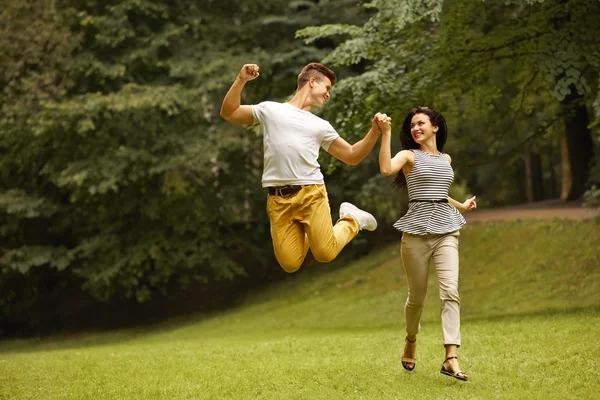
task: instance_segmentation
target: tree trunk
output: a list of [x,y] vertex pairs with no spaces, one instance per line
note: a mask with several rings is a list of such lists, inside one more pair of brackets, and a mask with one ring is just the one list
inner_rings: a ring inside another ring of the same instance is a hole
[[541,156],[528,144],[525,149],[525,161],[526,183],[526,196],[527,202],[541,201],[544,197],[544,192],[542,168]]
[[564,114],[565,128],[565,135],[561,141],[562,159],[562,185],[561,198],[564,200],[574,200],[579,198],[583,195],[589,174],[590,163],[593,157],[593,144],[591,132],[588,127],[589,119],[583,96],[579,95],[574,87],[571,87],[571,94],[565,97],[562,102]]
[[558,187],[557,175],[555,169],[554,165],[553,146],[549,146],[545,153],[547,161],[546,164],[549,170],[550,188],[549,192],[545,192],[547,197],[553,199],[559,196],[561,192]]
[[571,190],[572,184],[572,177],[569,159],[569,152],[566,135],[561,138],[560,142],[561,154],[561,177],[562,175],[561,184],[561,199],[566,200]]

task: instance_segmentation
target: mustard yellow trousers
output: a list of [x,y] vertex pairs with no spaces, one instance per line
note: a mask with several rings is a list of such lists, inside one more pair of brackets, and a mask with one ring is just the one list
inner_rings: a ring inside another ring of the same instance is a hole
[[341,218],[333,225],[328,197],[324,184],[305,185],[300,191],[288,196],[268,195],[267,204],[267,211],[270,221],[272,241],[275,255],[282,268],[287,272],[291,273],[298,270],[306,257],[309,247],[316,261],[323,262],[331,262],[341,251],[358,233],[360,229],[359,223],[352,217]]

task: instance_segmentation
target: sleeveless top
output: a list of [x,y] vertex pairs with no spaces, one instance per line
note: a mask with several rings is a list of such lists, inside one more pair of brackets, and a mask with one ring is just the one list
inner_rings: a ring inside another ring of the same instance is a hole
[[[413,169],[406,177],[409,200],[419,199],[424,200],[440,200],[448,198],[448,189],[454,178],[454,173],[447,159],[443,154],[433,155],[417,149],[413,150],[415,157]],[[423,202],[410,202],[407,213],[392,226],[405,233],[420,235],[431,234],[443,234],[455,231],[467,223],[461,213],[453,206],[446,202],[439,203]]]

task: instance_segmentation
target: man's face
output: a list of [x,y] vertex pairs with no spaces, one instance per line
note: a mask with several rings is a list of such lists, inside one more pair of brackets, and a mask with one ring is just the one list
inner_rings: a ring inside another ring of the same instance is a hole
[[311,91],[312,96],[311,96],[314,100],[316,106],[323,106],[326,100],[330,97],[331,83],[330,79],[324,76],[319,79],[317,78],[311,78],[310,82],[312,90]]

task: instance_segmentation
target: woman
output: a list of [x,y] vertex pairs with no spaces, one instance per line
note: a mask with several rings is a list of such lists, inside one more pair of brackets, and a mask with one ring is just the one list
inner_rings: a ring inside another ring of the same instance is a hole
[[433,259],[438,278],[442,305],[442,330],[446,355],[440,372],[466,382],[468,376],[460,370],[456,351],[460,344],[460,319],[458,287],[459,264],[458,247],[459,229],[466,223],[461,213],[476,208],[475,196],[461,204],[448,196],[448,189],[454,177],[450,156],[442,152],[447,136],[447,127],[442,115],[429,107],[416,107],[408,114],[403,123],[401,135],[402,150],[392,158],[390,150],[391,138],[391,123],[388,117],[381,123],[382,137],[379,158],[381,174],[388,176],[396,175],[395,184],[400,187],[407,185],[409,200],[409,208],[406,214],[395,223],[394,227],[403,232],[401,253],[408,284],[408,296],[405,307],[406,330],[407,334],[402,359],[402,366],[411,372],[415,367],[416,338],[420,328],[420,320],[426,295],[429,260]]

